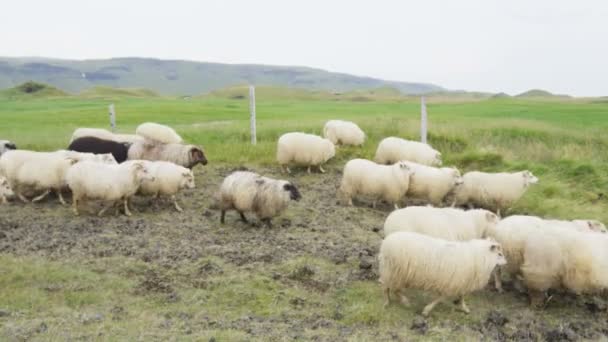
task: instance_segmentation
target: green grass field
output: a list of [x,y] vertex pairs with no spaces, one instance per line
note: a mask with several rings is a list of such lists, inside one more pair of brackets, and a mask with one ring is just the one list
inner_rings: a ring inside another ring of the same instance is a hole
[[[372,158],[377,144],[385,136],[399,136],[412,139],[419,139],[419,98],[371,98],[363,102],[345,100],[326,94],[301,91],[284,91],[274,88],[262,88],[257,95],[258,145],[249,145],[248,98],[236,98],[247,93],[243,87],[205,97],[187,100],[163,98],[59,98],[39,100],[3,101],[0,112],[3,124],[0,133],[2,138],[16,141],[21,148],[39,150],[65,148],[74,129],[78,127],[109,127],[107,109],[109,102],[116,105],[118,131],[131,134],[139,123],[151,120],[173,126],[186,140],[203,146],[210,161],[214,163],[273,165],[275,158],[275,141],[284,132],[299,131],[321,134],[323,123],[332,117],[357,121],[369,137],[362,149],[343,148],[329,166],[339,170],[345,162],[354,157]],[[444,154],[444,164],[457,166],[464,172],[476,169],[489,171],[530,169],[542,180],[518,205],[515,210],[559,217],[588,216],[608,221],[608,214],[597,197],[608,187],[608,139],[605,134],[608,127],[608,102],[501,99],[450,103],[444,99],[435,101],[432,97],[428,100],[430,143]]]
[[[65,253],[18,252],[0,243],[0,309],[10,313],[0,316],[0,329],[7,339],[63,340],[67,337],[100,340],[208,340],[292,340],[288,317],[307,327],[294,338],[326,340],[385,340],[396,334],[399,338],[478,339],[480,331],[474,327],[484,322],[487,311],[499,306],[509,315],[525,311],[524,321],[538,314],[527,309],[525,300],[514,295],[502,301],[495,292],[485,291],[474,296],[469,307],[482,313],[465,316],[448,309],[438,313],[426,336],[409,329],[415,316],[413,309],[394,307],[382,310],[381,295],[375,279],[337,280],[335,274],[347,273],[359,264],[348,256],[346,263],[336,264],[321,256],[299,255],[276,262],[262,263],[260,270],[236,264],[225,258],[208,257],[223,270],[206,280],[213,285],[201,288],[180,280],[210,262],[203,256],[188,263],[151,266],[129,255],[106,257]],[[98,95],[40,98],[32,97],[0,98],[0,139],[14,140],[20,148],[42,150],[65,148],[76,127],[108,127],[108,104],[116,105],[118,132],[133,133],[136,126],[146,120],[171,125],[188,141],[204,146],[210,165],[196,177],[207,179],[203,191],[209,196],[221,180],[220,171],[243,165],[277,173],[275,162],[275,142],[283,132],[298,131],[320,134],[327,119],[344,119],[356,121],[369,137],[363,148],[341,148],[326,167],[336,183],[344,162],[355,157],[372,158],[377,144],[383,137],[398,136],[418,140],[420,106],[418,98],[403,97],[389,92],[341,95],[260,87],[257,92],[258,145],[250,146],[248,104],[245,88],[232,89],[190,99],[126,96],[106,90]],[[445,165],[455,165],[461,170],[505,171],[530,170],[541,179],[539,184],[531,188],[510,212],[569,219],[592,218],[608,223],[608,200],[605,195],[608,182],[608,102],[590,99],[493,99],[453,98],[445,97],[428,97],[430,144],[442,152]],[[161,270],[182,299],[177,303],[167,303],[165,297],[131,295],[145,269]],[[315,281],[330,283],[329,289],[319,291],[273,278],[273,274],[292,274],[306,268],[301,265],[312,265]],[[361,218],[361,223],[379,227],[386,212],[367,215],[369,208],[349,208],[347,212]],[[561,305],[544,316],[549,324],[559,325],[569,307]],[[0,224],[15,224],[10,215],[24,207],[17,202],[0,212]],[[69,212],[59,210],[43,210],[56,223],[71,224]],[[327,175],[296,175],[301,186],[324,186],[317,183]],[[352,230],[347,240],[362,245],[379,238]],[[293,221],[307,212],[303,207],[285,215]],[[305,239],[294,233],[286,237],[316,243],[315,237],[307,233]],[[572,317],[587,317],[579,305]],[[115,231],[105,232],[107,238],[123,238]],[[300,305],[284,298],[302,298],[305,304]],[[465,326],[463,330],[449,328],[453,322]],[[128,313],[115,312],[117,306],[129,308]],[[329,197],[337,184],[326,185]],[[336,217],[331,225],[344,224],[342,218]],[[242,316],[252,316],[252,323],[242,322]],[[154,215],[146,214],[146,222],[154,222]],[[102,319],[96,319],[95,312],[104,312]],[[182,312],[188,319],[176,318]]]

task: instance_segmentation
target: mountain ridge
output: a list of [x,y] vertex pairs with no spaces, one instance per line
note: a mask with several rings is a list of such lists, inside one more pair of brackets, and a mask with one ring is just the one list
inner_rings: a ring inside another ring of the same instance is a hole
[[30,80],[45,83],[69,92],[78,93],[96,86],[104,86],[122,88],[147,88],[164,95],[197,95],[232,86],[246,84],[282,86],[315,90],[323,90],[341,92],[356,90],[366,90],[386,87],[395,88],[403,94],[422,94],[447,90],[439,86],[427,83],[393,81],[364,76],[358,76],[345,73],[332,72],[317,68],[302,66],[280,66],[261,64],[232,64],[138,57],[122,57],[106,59],[95,59],[77,60],[36,57],[0,57],[0,88],[10,88]]

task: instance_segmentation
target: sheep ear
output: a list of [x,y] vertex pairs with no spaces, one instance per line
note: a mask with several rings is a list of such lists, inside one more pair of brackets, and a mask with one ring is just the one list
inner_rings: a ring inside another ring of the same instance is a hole
[[265,183],[266,182],[262,179],[258,179],[257,181],[256,179],[256,184],[259,185],[261,185]]

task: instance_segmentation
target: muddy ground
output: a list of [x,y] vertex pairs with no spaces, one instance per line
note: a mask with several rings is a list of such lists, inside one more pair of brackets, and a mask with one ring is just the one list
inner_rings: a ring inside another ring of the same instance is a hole
[[[604,298],[556,293],[544,310],[529,309],[526,297],[506,283],[506,294],[498,294],[490,287],[470,297],[469,306],[473,312],[468,316],[458,312],[451,303],[440,304],[428,320],[417,315],[431,296],[421,293],[415,294],[412,308],[405,308],[393,303],[387,310],[382,309],[382,295],[378,285],[376,257],[381,240],[383,220],[391,209],[387,204],[372,210],[370,202],[359,200],[354,208],[339,205],[335,194],[341,171],[330,168],[327,174],[308,175],[303,169],[286,178],[298,185],[303,197],[300,202],[293,202],[284,214],[274,219],[272,228],[261,226],[250,214],[251,224],[240,222],[236,212],[228,212],[226,224],[219,225],[219,212],[213,208],[213,195],[224,177],[239,166],[222,165],[197,168],[196,189],[183,192],[179,197],[184,213],[177,213],[168,202],[150,206],[149,199],[137,198],[134,202],[134,216],[115,215],[110,211],[100,218],[91,213],[99,206],[92,205],[88,212],[76,217],[53,197],[36,204],[11,203],[0,207],[0,254],[18,257],[34,257],[59,263],[76,264],[100,273],[113,273],[132,280],[131,295],[154,304],[145,309],[152,318],[142,324],[147,333],[145,340],[317,340],[328,341],[351,340],[530,340],[565,341],[606,339],[608,335],[607,306]],[[142,338],[111,331],[111,325],[122,320],[140,321],[140,309],[112,303],[110,310],[107,306],[75,308],[74,316],[81,310],[93,313],[75,323],[70,323],[54,338],[69,340]],[[33,339],[44,340],[56,321],[35,313],[0,307],[0,323],[5,340]],[[248,167],[267,176],[281,177],[277,168]],[[116,266],[116,261],[139,266],[127,272]],[[218,287],[225,287],[234,297],[218,298]],[[189,303],[192,293],[206,300]],[[254,301],[241,301],[240,295],[256,297]],[[71,332],[71,324],[84,326]],[[260,288],[259,282],[270,285]]]

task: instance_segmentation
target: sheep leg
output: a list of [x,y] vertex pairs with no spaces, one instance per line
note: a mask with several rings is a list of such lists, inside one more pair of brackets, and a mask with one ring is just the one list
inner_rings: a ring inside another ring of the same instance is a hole
[[239,211],[238,212],[239,214],[242,222],[247,223],[248,223],[248,221],[246,217],[243,212]]
[[47,190],[40,195],[32,199],[32,202],[37,202],[45,198],[50,192],[51,191],[47,189]]
[[285,172],[289,174],[290,172],[291,174],[291,172],[288,166],[283,164],[281,164],[281,169],[284,174]]
[[459,305],[458,310],[459,310],[467,314],[471,313],[470,312],[470,310],[466,305],[464,296],[462,296],[458,301]]
[[325,173],[325,171],[322,167],[322,165],[319,165],[318,167],[320,172],[323,173]]
[[0,204],[7,204],[8,202],[6,197],[2,195],[0,195]]
[[402,293],[402,290],[396,290],[395,292],[399,297],[401,304],[407,307],[411,306],[410,305],[410,302],[406,295]]
[[183,209],[178,205],[177,200],[175,195],[174,194],[171,198],[173,201],[175,207],[178,212],[183,212]]
[[376,206],[377,200],[373,200],[372,204],[372,208],[375,209],[376,209]]
[[307,173],[310,174],[311,174],[311,166],[308,166]]
[[395,210],[398,210],[399,208],[398,204],[396,202],[394,205]]
[[496,290],[500,293],[503,293],[504,291],[502,287],[501,274],[500,267],[497,267],[494,271],[494,278],[495,286]]
[[125,214],[126,216],[130,216],[132,215],[130,211],[128,206],[128,202],[129,198],[127,197],[125,197],[124,200],[124,206]]
[[79,198],[75,195],[73,195],[72,204],[72,209],[73,213],[77,216],[79,215],[78,206]]
[[427,317],[437,304],[444,300],[445,298],[445,296],[440,296],[434,300],[426,306],[424,308],[422,312],[422,315],[426,317]]
[[105,206],[99,211],[97,215],[100,217],[106,212],[106,210],[112,207],[114,207],[115,203],[113,202],[109,205]]
[[22,194],[21,193],[17,193],[17,197],[23,202],[25,203],[29,203],[29,200]]
[[220,219],[221,224],[224,224],[225,222],[225,216],[226,212],[225,210],[221,210],[221,214]]
[[390,303],[390,288],[387,287],[383,289],[384,298],[384,302],[383,307],[386,308]]
[[59,189],[55,191],[57,192],[56,193],[61,204],[63,205],[67,205],[67,204],[64,199],[62,195],[62,193],[60,189]]
[[352,198],[349,198],[348,203],[349,206],[353,206],[353,202]]

